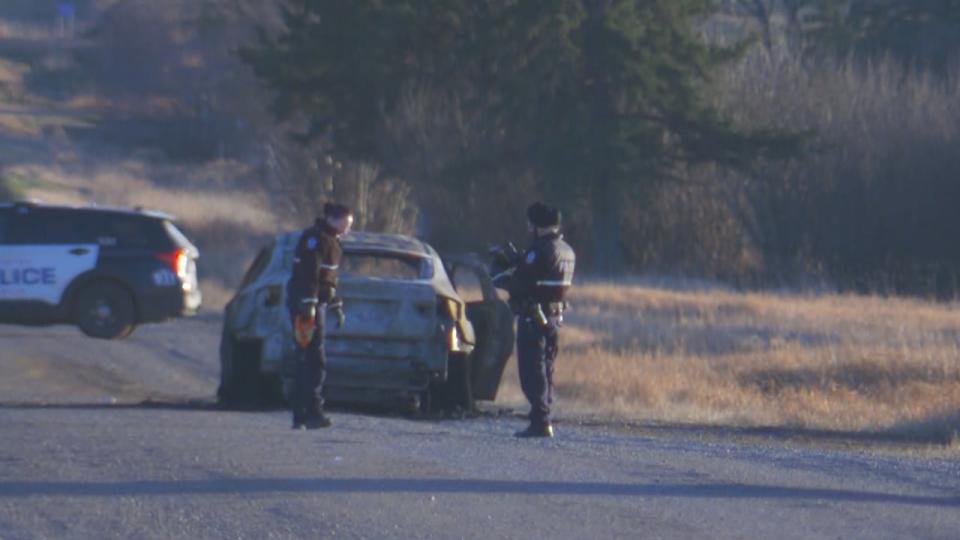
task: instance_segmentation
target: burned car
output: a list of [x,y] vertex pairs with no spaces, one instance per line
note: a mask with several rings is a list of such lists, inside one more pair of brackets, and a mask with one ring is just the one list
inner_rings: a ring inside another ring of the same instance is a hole
[[[476,400],[495,400],[506,362],[511,354],[514,334],[511,310],[497,295],[484,264],[468,256],[444,262],[430,245],[409,236],[351,232],[343,238],[344,258],[341,264],[338,295],[343,298],[346,323],[341,329],[327,328],[327,377],[324,394],[329,402],[397,406],[409,411],[448,408],[472,409]],[[280,234],[256,256],[233,299],[226,305],[221,346],[221,383],[217,395],[222,404],[232,407],[276,406],[290,394],[295,351],[285,294],[299,232]],[[477,301],[465,302],[449,276],[467,276]]]

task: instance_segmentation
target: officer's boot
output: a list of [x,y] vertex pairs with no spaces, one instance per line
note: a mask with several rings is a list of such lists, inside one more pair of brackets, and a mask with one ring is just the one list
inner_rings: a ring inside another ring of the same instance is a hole
[[554,438],[554,431],[552,425],[548,423],[540,425],[531,423],[525,430],[515,433],[515,436],[519,438]]
[[303,424],[304,428],[310,430],[324,428],[328,428],[332,426],[332,422],[330,418],[324,414],[324,412],[320,411],[306,419]]
[[306,420],[306,416],[303,411],[299,408],[294,408],[292,412],[292,429],[296,430],[300,429],[304,429],[305,422]]

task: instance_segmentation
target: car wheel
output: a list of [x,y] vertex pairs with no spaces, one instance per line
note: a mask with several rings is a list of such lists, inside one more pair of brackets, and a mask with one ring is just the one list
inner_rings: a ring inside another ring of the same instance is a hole
[[237,409],[273,408],[283,405],[284,399],[282,378],[278,375],[261,373],[259,341],[238,341],[224,331],[221,340],[220,354],[221,358],[221,381],[217,393],[218,401],[223,407]]
[[475,401],[473,397],[471,378],[471,359],[470,355],[459,353],[450,353],[448,361],[448,376],[446,382],[433,386],[429,400],[429,407],[435,410],[439,409],[451,412],[471,413],[475,411]]
[[259,402],[261,407],[266,408],[282,408],[286,406],[284,383],[282,377],[276,374],[260,375],[260,383]]
[[423,391],[419,397],[419,409],[415,416],[426,415],[434,412],[434,407],[433,400],[435,392],[431,383],[431,386],[427,390]]
[[232,374],[233,368],[234,341],[227,331],[225,325],[222,331],[219,350],[220,364],[220,382],[217,391],[217,399],[219,404],[226,407],[231,406],[234,398],[233,378]]
[[81,331],[88,336],[101,339],[121,339],[129,336],[133,331],[136,325],[136,311],[134,301],[130,294],[120,286],[107,283],[95,283],[81,290],[77,296],[74,306],[74,321]]

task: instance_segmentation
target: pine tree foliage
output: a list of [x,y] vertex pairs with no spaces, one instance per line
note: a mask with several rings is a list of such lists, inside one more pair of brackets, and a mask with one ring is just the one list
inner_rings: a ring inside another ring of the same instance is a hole
[[[464,144],[442,173],[429,180],[447,186],[499,170],[536,177],[542,192],[569,206],[586,199],[598,217],[593,226],[607,231],[618,226],[618,202],[628,195],[641,196],[681,165],[706,162],[740,166],[758,157],[787,155],[796,150],[797,139],[770,132],[741,133],[711,108],[702,96],[713,72],[738,51],[710,46],[699,37],[695,24],[712,13],[713,3],[708,0],[331,0],[293,0],[285,13],[286,31],[278,36],[262,36],[259,43],[241,53],[274,92],[274,109],[280,118],[299,118],[308,125],[303,137],[328,136],[336,152],[345,158],[381,164],[389,172],[391,163],[384,163],[383,124],[409,88],[423,88],[439,98],[456,101],[466,118],[482,118],[489,136],[476,138],[483,144]],[[596,246],[599,264],[612,271],[616,269],[617,238]]]

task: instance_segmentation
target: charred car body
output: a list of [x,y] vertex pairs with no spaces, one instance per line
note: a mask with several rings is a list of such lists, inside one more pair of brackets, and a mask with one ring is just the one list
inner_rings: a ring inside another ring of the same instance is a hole
[[[484,265],[467,257],[443,262],[432,247],[416,239],[399,235],[352,233],[343,237],[344,259],[341,265],[338,295],[343,298],[346,323],[341,329],[327,329],[327,378],[324,391],[329,402],[384,404],[419,410],[442,407],[472,408],[475,400],[494,400],[514,339],[511,310],[497,295]],[[279,235],[256,256],[234,298],[226,306],[221,349],[221,384],[217,396],[226,406],[262,406],[276,404],[288,396],[295,352],[285,293],[299,232]],[[449,275],[466,275],[478,284],[482,299],[465,303]]]

